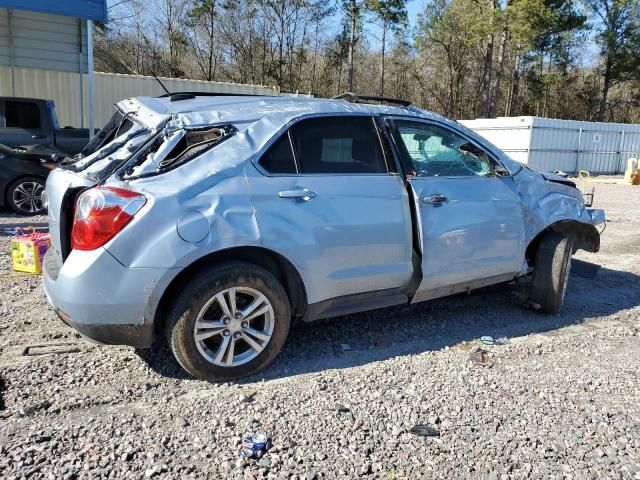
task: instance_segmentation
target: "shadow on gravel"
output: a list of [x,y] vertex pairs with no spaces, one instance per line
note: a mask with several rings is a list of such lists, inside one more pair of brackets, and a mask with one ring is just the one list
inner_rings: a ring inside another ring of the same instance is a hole
[[[594,280],[572,275],[563,312],[558,315],[545,315],[522,307],[523,290],[527,286],[495,286],[466,295],[445,298],[419,304],[387,308],[295,326],[291,329],[287,343],[278,358],[263,372],[246,380],[250,382],[262,379],[272,379],[331,369],[349,368],[399,356],[416,354],[478,339],[481,335],[515,337],[544,332],[582,323],[587,319],[606,316],[640,305],[640,276],[627,272],[602,268]],[[137,353],[156,373],[173,378],[190,378],[179,366],[166,346],[159,350],[142,350]]]
[[6,389],[6,384],[1,375],[0,378],[0,411],[5,410],[4,393]]
[[158,340],[151,349],[136,349],[135,352],[153,371],[165,377],[177,379],[193,379],[176,361],[171,351],[164,341]]

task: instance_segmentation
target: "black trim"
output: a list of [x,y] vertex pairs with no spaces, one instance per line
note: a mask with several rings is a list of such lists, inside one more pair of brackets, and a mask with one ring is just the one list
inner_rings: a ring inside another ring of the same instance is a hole
[[74,218],[76,201],[79,195],[90,187],[75,187],[67,189],[63,195],[60,208],[59,219],[59,233],[60,253],[64,264],[72,249],[71,246],[71,236]]
[[335,96],[331,99],[336,99],[348,101],[352,103],[386,103],[394,105],[399,105],[403,107],[409,107],[412,103],[411,101],[389,97],[370,95],[364,95],[351,92],[346,92]]
[[[172,92],[163,94],[155,98],[162,98],[173,97],[175,96],[177,100],[182,100],[187,99],[186,96],[192,96],[193,98],[201,96],[206,97],[227,97],[231,96],[246,97],[269,97],[270,95],[249,94],[229,93],[220,93],[197,91],[183,91],[179,92]],[[175,101],[172,98],[171,101]]]
[[388,289],[349,295],[337,297],[308,305],[302,321],[309,322],[320,319],[355,313],[407,303],[409,300],[404,286],[399,288]]
[[133,324],[89,324],[74,322],[63,314],[60,310],[56,309],[55,312],[60,319],[67,325],[75,330],[83,336],[95,342],[108,345],[126,345],[138,348],[148,348],[153,345],[154,337],[154,331],[151,323]]

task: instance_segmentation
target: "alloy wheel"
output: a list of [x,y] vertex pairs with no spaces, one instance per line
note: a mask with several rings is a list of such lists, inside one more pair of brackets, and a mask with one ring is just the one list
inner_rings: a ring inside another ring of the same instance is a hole
[[199,312],[195,322],[193,335],[198,351],[208,361],[216,365],[226,367],[235,367],[246,363],[254,359],[262,352],[269,342],[273,334],[274,326],[274,311],[273,307],[265,295],[253,288],[237,286],[225,289],[208,300]]
[[40,183],[33,181],[26,181],[21,183],[20,183],[13,189],[12,198],[14,204],[21,212],[32,214],[40,212],[44,209],[43,199],[42,196],[44,192],[44,186]]

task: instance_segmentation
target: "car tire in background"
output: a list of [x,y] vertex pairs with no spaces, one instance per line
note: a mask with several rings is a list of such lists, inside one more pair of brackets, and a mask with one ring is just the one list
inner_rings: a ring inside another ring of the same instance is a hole
[[564,234],[556,232],[549,232],[544,235],[539,244],[535,258],[533,275],[530,294],[530,300],[539,306],[542,312],[553,314],[557,313],[561,310],[564,300],[569,279],[573,249],[573,243],[570,237]]
[[8,186],[6,194],[6,201],[8,206],[16,213],[26,215],[36,215],[45,213],[46,209],[43,200],[42,196],[45,190],[45,180],[41,178],[33,176],[25,176],[14,181]]
[[166,336],[172,352],[182,367],[191,374],[201,379],[213,382],[234,380],[256,373],[271,363],[281,350],[286,340],[291,322],[289,301],[285,290],[276,278],[268,271],[258,266],[243,262],[227,262],[205,268],[190,278],[170,307],[166,321]]

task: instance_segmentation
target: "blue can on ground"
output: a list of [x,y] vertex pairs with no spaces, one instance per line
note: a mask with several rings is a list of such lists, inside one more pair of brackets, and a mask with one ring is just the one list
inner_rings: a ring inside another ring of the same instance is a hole
[[242,442],[239,454],[242,456],[250,458],[261,458],[272,445],[271,440],[266,434],[258,433],[247,436]]

